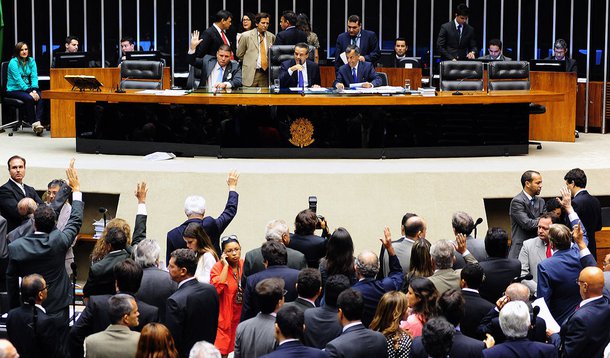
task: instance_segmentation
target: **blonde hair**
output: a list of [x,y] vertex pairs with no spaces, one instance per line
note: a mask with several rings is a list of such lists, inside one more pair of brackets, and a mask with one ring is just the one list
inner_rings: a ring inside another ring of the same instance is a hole
[[100,237],[97,241],[93,250],[90,257],[93,263],[97,262],[103,259],[111,250],[110,246],[105,240],[108,230],[115,227],[120,229],[124,232],[127,239],[127,246],[131,245],[132,240],[131,235],[131,230],[130,226],[124,219],[118,218],[114,218],[108,222],[102,233]]
[[406,332],[400,327],[400,323],[408,309],[408,300],[406,295],[399,291],[391,291],[384,294],[380,300],[374,317],[369,327],[370,329],[381,332],[385,337],[390,338],[395,349],[398,349],[398,346],[401,335]]

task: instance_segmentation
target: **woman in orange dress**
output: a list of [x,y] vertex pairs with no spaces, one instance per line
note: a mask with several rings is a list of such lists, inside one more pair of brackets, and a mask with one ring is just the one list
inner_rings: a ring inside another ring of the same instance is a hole
[[232,235],[221,238],[221,249],[223,253],[220,260],[213,267],[211,273],[211,282],[215,287],[219,296],[219,316],[217,334],[214,344],[219,350],[224,358],[230,353],[234,351],[234,347],[237,325],[239,324],[242,307],[243,295],[243,289],[241,281],[243,270],[243,259],[241,259],[241,248],[236,236]]

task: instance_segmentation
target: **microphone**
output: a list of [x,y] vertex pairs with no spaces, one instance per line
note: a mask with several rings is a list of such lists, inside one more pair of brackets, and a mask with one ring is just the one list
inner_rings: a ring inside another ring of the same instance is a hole
[[98,211],[103,214],[107,213],[108,210],[107,209],[103,207],[99,207]]
[[454,95],[463,95],[463,93],[459,91],[460,86],[464,80],[473,78],[473,77],[477,76],[477,71],[473,70],[472,69],[472,73],[469,75],[461,79],[457,85],[456,86],[456,91],[451,94]]
[[123,80],[121,80],[117,87],[115,91],[115,93],[126,93],[126,91],[125,90],[121,88],[121,85],[126,81],[130,79],[130,77],[128,77]]
[[474,238],[478,237],[477,236],[477,226],[483,222],[483,219],[482,218],[478,218],[474,224],[473,228],[474,232]]
[[531,280],[533,279],[533,275],[531,273],[524,276],[517,277],[513,278],[512,282],[515,283],[519,283],[525,280]]

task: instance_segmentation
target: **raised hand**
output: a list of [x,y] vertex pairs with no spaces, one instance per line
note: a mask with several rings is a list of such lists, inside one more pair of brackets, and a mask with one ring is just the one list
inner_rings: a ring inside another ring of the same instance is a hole
[[197,30],[194,30],[191,37],[190,44],[190,48],[191,50],[195,50],[196,48],[203,40],[199,38],[200,34],[201,33]]
[[227,185],[229,186],[229,190],[233,191],[237,189],[236,188],[238,181],[239,177],[239,173],[235,170],[232,170],[229,174],[227,180]]
[[137,182],[137,187],[135,193],[134,193],[136,197],[138,200],[138,204],[142,204],[146,202],[147,192],[148,190],[146,182],[139,182],[138,184]]
[[461,254],[463,254],[467,249],[466,239],[466,235],[462,234],[463,233],[459,233],[457,234],[456,235],[456,244],[454,244],[456,251],[457,251]]
[[80,192],[80,183],[79,181],[77,172],[74,166],[75,160],[73,157],[70,161],[69,167],[66,170],[66,174],[68,181],[68,183],[71,188],[73,192]]

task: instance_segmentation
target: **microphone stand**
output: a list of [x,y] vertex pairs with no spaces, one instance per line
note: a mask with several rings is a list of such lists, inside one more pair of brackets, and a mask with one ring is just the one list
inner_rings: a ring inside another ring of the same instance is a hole
[[464,80],[473,78],[474,77],[477,75],[477,72],[473,70],[471,74],[465,77],[460,80],[456,87],[456,91],[451,94],[454,95],[463,95],[463,93],[459,91],[460,86]]

